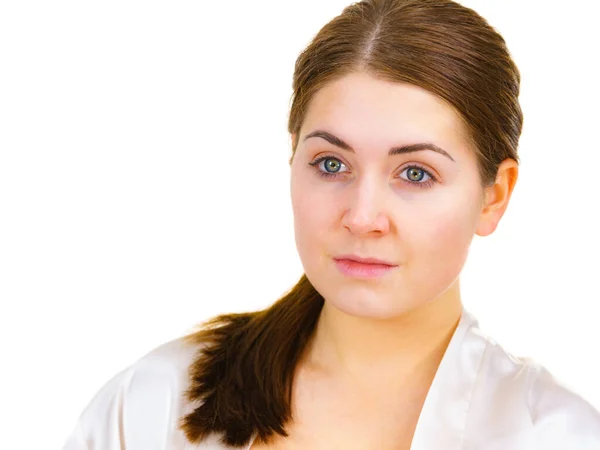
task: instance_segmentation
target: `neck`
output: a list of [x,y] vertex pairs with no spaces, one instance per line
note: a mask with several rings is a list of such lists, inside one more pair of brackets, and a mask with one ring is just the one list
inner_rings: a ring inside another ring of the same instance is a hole
[[407,380],[426,377],[433,377],[461,317],[462,307],[457,282],[456,287],[448,289],[442,296],[420,307],[390,319],[376,319],[348,315],[325,302],[318,322],[313,340],[307,353],[307,363],[309,367],[322,373],[356,385],[389,388],[396,385],[406,385]]

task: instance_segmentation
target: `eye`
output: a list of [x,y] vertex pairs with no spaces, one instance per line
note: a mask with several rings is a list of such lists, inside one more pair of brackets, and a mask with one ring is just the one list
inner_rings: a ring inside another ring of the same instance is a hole
[[[438,181],[432,174],[432,173],[419,165],[413,163],[405,168],[401,173],[407,173],[407,178],[400,177],[411,185],[416,186],[420,188],[426,188],[431,186]],[[430,178],[425,181],[421,181],[426,177]]]
[[342,173],[341,168],[347,166],[337,158],[330,156],[322,156],[311,162],[308,164],[317,170],[318,174],[323,177],[335,177],[339,174]]

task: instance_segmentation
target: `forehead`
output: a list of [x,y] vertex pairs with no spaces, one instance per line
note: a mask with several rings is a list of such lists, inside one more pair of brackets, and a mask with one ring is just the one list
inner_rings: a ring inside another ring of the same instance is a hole
[[424,89],[407,83],[393,82],[377,79],[367,74],[358,72],[350,74],[331,82],[318,91],[311,100],[300,134],[304,135],[316,128],[323,128],[345,135],[352,145],[361,146],[389,147],[390,144],[400,144],[425,141],[452,148],[466,148],[468,144],[468,134],[459,114],[445,101]]

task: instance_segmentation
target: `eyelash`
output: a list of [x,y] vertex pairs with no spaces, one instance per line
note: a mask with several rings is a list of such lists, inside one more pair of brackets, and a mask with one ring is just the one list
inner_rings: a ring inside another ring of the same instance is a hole
[[[438,182],[437,178],[429,171],[423,167],[418,164],[412,163],[403,170],[414,168],[421,170],[427,174],[430,178],[430,180],[423,182],[415,182],[406,180],[402,178],[403,181],[413,186],[420,188],[429,188],[434,184]],[[332,156],[323,156],[309,163],[317,172],[319,176],[329,179],[335,178],[341,173],[335,173],[325,172],[319,169],[318,165],[322,162],[326,160],[331,159],[338,161],[342,164],[344,163],[337,158]]]

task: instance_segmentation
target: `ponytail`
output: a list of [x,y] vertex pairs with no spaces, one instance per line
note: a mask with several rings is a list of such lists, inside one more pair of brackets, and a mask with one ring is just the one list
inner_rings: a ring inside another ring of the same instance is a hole
[[212,433],[220,434],[224,445],[235,447],[247,446],[256,432],[258,441],[267,442],[274,433],[287,437],[284,426],[291,418],[292,383],[297,364],[312,336],[324,301],[304,274],[295,286],[280,299],[267,309],[255,312],[223,314],[204,322],[199,330],[184,337],[187,342],[199,345],[199,354],[190,367],[190,386],[186,392],[187,401],[200,402],[199,406],[181,420],[180,426],[191,443],[199,443]]

